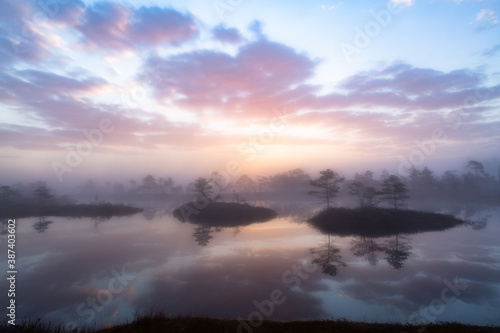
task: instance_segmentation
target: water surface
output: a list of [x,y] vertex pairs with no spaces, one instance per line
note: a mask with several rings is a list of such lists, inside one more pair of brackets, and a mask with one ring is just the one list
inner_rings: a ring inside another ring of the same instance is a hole
[[[177,221],[165,211],[161,214],[153,208],[137,215],[106,220],[54,218],[33,218],[19,219],[17,225],[17,258],[18,274],[16,299],[18,316],[38,317],[71,326],[104,325],[133,319],[135,314],[159,310],[168,314],[197,315],[231,318],[258,319],[258,315],[274,320],[327,319],[345,318],[351,320],[377,322],[409,322],[421,324],[431,321],[453,321],[475,324],[500,324],[500,245],[498,238],[500,227],[500,209],[489,207],[454,212],[477,223],[473,226],[462,226],[445,231],[379,238],[325,236],[303,221],[311,211],[294,208],[294,212],[285,215],[281,206],[281,217],[268,222],[233,228],[210,228]],[[268,305],[273,293],[280,296],[278,304]],[[6,253],[6,236],[2,234],[2,247]],[[7,290],[6,282],[2,281],[0,288]]]

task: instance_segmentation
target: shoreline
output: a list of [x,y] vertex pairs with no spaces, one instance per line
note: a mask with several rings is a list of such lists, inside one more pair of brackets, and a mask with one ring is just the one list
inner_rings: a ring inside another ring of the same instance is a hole
[[[96,329],[84,328],[77,328],[75,332],[98,333],[158,332],[183,333],[194,333],[203,332],[207,333],[234,332],[248,333],[273,332],[279,333],[318,332],[341,332],[345,333],[358,332],[374,333],[379,332],[398,333],[405,332],[410,333],[414,332],[439,333],[463,333],[468,332],[489,333],[500,332],[500,326],[476,325],[462,324],[453,322],[433,323],[422,325],[415,325],[395,323],[370,323],[350,321],[344,319],[332,320],[320,320],[283,322],[264,320],[250,323],[239,319],[221,319],[202,317],[168,317],[162,314],[139,317],[131,322],[120,324],[108,324],[101,328]],[[48,333],[64,331],[64,327],[33,320],[29,322],[21,322],[15,326],[8,325],[5,321],[0,324],[0,329],[4,332],[44,332]]]

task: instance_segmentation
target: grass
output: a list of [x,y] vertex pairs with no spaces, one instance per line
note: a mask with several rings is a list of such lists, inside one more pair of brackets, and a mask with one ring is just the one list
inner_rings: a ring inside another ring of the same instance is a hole
[[[234,332],[257,333],[268,333],[273,332],[277,333],[320,332],[338,332],[349,333],[354,332],[381,333],[422,332],[424,327],[426,333],[462,333],[469,332],[488,333],[499,332],[500,327],[484,326],[477,326],[454,323],[447,323],[431,324],[424,326],[419,326],[400,324],[364,323],[341,320],[306,321],[284,322],[264,321],[259,325],[252,326],[247,322],[245,327],[238,320],[217,319],[198,317],[169,317],[162,315],[150,315],[133,320],[133,322],[95,330],[83,329],[76,332],[83,333],[137,333],[141,332],[162,333],[197,333],[201,332],[208,333]],[[17,324],[16,326],[11,326],[4,323],[0,324],[0,331],[7,333],[21,332],[26,333],[55,333],[64,332],[62,327],[34,322]]]
[[413,210],[398,210],[386,208],[332,208],[322,211],[307,221],[320,231],[324,233],[342,236],[382,237],[386,237],[398,234],[411,234],[432,231],[441,231],[466,223],[451,215],[417,211]]
[[246,204],[223,202],[211,202],[205,207],[197,208],[196,203],[186,203],[177,208],[173,212],[173,216],[183,222],[189,222],[206,226],[221,227],[225,227],[242,226],[257,222],[265,222],[273,219],[277,217],[277,213],[271,209],[263,207],[257,207]]
[[54,205],[26,204],[17,204],[0,207],[0,218],[20,218],[44,216],[75,217],[100,217],[123,216],[128,216],[143,211],[143,209],[125,205],[116,205],[108,203],[102,203],[98,204],[72,204]]

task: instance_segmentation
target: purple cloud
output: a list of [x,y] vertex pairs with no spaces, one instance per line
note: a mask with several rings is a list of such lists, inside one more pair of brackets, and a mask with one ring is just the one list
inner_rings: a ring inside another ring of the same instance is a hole
[[198,33],[195,20],[192,15],[179,13],[175,10],[156,7],[141,7],[137,9],[128,8],[119,4],[104,2],[98,2],[87,8],[81,19],[82,23],[76,28],[85,36],[83,41],[86,46],[115,50],[132,49],[137,46],[151,46],[163,44],[178,45],[194,38]]
[[237,44],[243,42],[244,40],[237,28],[226,28],[221,25],[219,25],[212,29],[212,31],[213,37],[217,40],[223,43],[233,44]]

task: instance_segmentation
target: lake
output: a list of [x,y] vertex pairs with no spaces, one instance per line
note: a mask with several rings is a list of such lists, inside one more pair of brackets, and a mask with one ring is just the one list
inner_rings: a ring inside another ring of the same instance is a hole
[[[261,318],[279,320],[334,319],[374,322],[408,322],[417,325],[440,321],[453,321],[472,324],[500,324],[500,241],[500,209],[493,207],[454,208],[453,213],[475,223],[443,231],[378,238],[344,237],[322,234],[305,222],[314,209],[291,203],[282,203],[274,207],[282,216],[270,221],[237,228],[211,228],[180,222],[171,216],[171,207],[158,207],[153,204],[143,213],[108,220],[55,218],[26,218],[17,220],[17,263],[16,300],[18,317],[40,318],[71,327],[100,326],[132,320],[137,313],[162,312],[173,315],[196,315],[257,321]],[[3,251],[7,252],[7,237],[2,231],[1,242]],[[1,290],[8,290],[5,280],[0,283]],[[2,256],[2,267],[7,267],[6,256]]]

